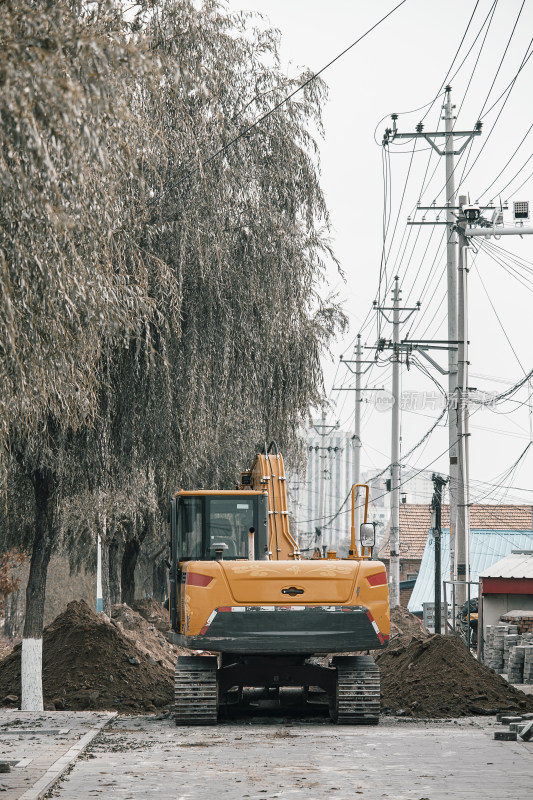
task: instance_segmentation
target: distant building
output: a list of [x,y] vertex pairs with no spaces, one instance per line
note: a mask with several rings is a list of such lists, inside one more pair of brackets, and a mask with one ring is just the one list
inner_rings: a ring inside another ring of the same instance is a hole
[[482,623],[485,638],[487,625],[497,625],[501,618],[505,619],[505,615],[512,617],[520,617],[528,620],[527,629],[533,632],[533,549],[521,550],[513,549],[510,554],[482,571],[479,576],[482,599]]
[[320,526],[319,516],[321,473],[323,474],[325,491],[324,516],[322,523],[322,544],[331,549],[337,549],[350,538],[350,501],[348,497],[352,485],[353,463],[353,434],[337,429],[327,435],[321,436],[312,431],[308,441],[308,453],[306,474],[304,479],[294,476],[289,476],[288,487],[290,497],[291,527],[299,540],[301,549],[314,548],[316,528]]
[[[400,530],[400,602],[401,606],[407,606],[419,572],[428,535],[430,522],[430,516],[429,505],[401,503],[400,508],[399,520]],[[379,546],[378,558],[384,562],[388,572],[390,561],[390,519],[384,535]]]
[[433,493],[432,471],[425,470],[419,471],[410,467],[402,467],[401,472],[401,479],[400,494],[402,502],[410,504],[431,504]]
[[[474,582],[470,588],[471,597],[477,597],[478,591],[477,583],[480,574],[516,549],[524,550],[533,550],[533,507],[528,505],[474,505],[470,506],[470,580]],[[430,509],[424,506],[425,512],[420,511],[412,517],[412,531],[420,548],[420,541],[424,539],[424,547],[417,580],[408,603],[409,610],[413,612],[421,612],[423,602],[434,602],[434,540],[430,528]],[[442,580],[450,579],[450,557],[449,506],[442,506],[442,529],[441,550]],[[402,517],[400,517],[400,551],[402,555],[402,543],[409,543],[409,534],[402,525]]]

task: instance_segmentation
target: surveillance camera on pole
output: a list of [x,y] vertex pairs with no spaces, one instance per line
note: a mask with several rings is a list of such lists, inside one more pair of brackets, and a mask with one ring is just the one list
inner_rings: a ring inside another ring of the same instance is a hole
[[462,207],[462,211],[465,218],[467,222],[470,226],[474,225],[480,218],[481,214],[480,206],[476,204],[467,204]]

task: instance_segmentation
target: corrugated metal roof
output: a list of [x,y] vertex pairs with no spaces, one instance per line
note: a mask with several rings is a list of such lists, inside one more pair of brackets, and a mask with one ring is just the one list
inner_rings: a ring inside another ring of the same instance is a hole
[[533,550],[528,553],[512,553],[503,558],[480,573],[480,577],[507,578],[533,578]]
[[[533,530],[471,530],[470,543],[470,581],[477,581],[480,574],[509,554],[514,550],[533,549]],[[422,611],[422,602],[434,602],[434,538],[430,535],[427,540],[422,559],[419,574],[408,605],[409,611]],[[442,530],[441,543],[442,578],[446,579],[450,571],[450,543],[449,530]],[[471,597],[477,596],[477,586],[471,586]]]

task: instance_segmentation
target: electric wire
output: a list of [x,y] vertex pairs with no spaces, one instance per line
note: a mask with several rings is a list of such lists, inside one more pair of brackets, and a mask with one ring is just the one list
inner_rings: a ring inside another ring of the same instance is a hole
[[[485,190],[477,195],[479,198],[483,197],[494,184],[507,168],[524,142],[533,127],[533,122],[526,132],[526,133],[502,169]],[[532,153],[527,160],[522,166],[519,171],[506,185],[503,189],[496,193],[495,197],[502,194],[504,190],[514,179],[525,166],[533,156]]]
[[[469,169],[465,173],[464,169],[460,180],[456,188],[456,192],[468,176],[479,159],[488,142],[505,107],[513,89],[520,70],[519,70],[511,84],[503,103],[493,124],[483,143]],[[533,41],[533,37],[529,43],[526,52],[527,55]],[[525,55],[521,65],[525,64],[526,57]]]
[[296,94],[300,92],[364,39],[402,6],[408,1],[402,0],[396,6],[373,25],[368,30],[320,69],[288,95],[280,101],[271,109],[257,119],[206,159],[202,164],[204,167],[219,156],[261,123],[271,116],[280,108],[293,98]]
[[[485,44],[495,13],[498,1],[499,0],[494,0],[493,4],[490,9],[474,42],[477,40],[490,15],[490,19],[484,36],[474,65],[466,88],[457,113],[456,118],[458,119],[461,113],[467,95],[478,65],[479,60],[483,51]],[[451,80],[452,82],[456,76],[454,75]]]
[[482,108],[478,116],[478,120],[482,118],[483,112],[487,103],[497,78],[510,45],[513,37],[525,4],[525,0],[523,0],[508,40],[503,54],[486,97]]

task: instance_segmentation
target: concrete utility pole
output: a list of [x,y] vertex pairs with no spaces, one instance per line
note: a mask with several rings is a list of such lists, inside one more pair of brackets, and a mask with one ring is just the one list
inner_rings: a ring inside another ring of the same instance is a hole
[[[324,469],[320,468],[320,452],[324,450],[331,452],[332,448],[335,452],[338,448],[319,446],[314,447],[312,445],[309,449],[314,450],[318,453],[319,465],[319,496],[318,523],[315,527],[315,546],[324,548],[325,546],[322,540],[324,526],[325,504],[325,478],[327,465],[324,465]],[[313,426],[317,434],[322,438],[328,436],[331,432],[339,427],[338,422],[333,425],[326,425],[326,413],[323,409],[321,417],[321,424]]]
[[[455,181],[455,156],[460,155],[474,136],[481,134],[481,122],[477,123],[474,131],[454,131],[454,107],[451,97],[451,86],[445,88],[445,100],[442,107],[445,126],[445,131],[424,132],[422,123],[417,124],[415,133],[398,133],[396,123],[398,115],[392,114],[393,128],[386,130],[383,142],[384,146],[398,138],[424,138],[440,156],[445,156],[446,187],[445,185],[446,203],[444,207],[429,206],[430,210],[444,210],[446,214],[446,223],[426,222],[410,224],[446,224],[448,233],[447,242],[447,292],[448,314],[448,342],[455,343],[458,337],[457,330],[457,240],[454,228],[456,220],[454,215]],[[455,414],[449,413],[449,463],[450,485],[449,489],[450,507],[450,543],[451,563],[453,578],[457,578],[454,562],[454,542],[457,512],[458,460],[458,434]],[[457,351],[452,345],[448,351],[448,400],[450,404],[455,401],[457,385]],[[437,147],[436,140],[440,137],[444,137],[444,150]],[[455,150],[456,142],[460,138],[464,139],[459,148]],[[427,207],[418,206],[421,210]]]
[[[392,311],[393,338],[391,343],[392,349],[392,402],[391,441],[391,490],[390,501],[391,515],[389,545],[390,549],[389,582],[389,595],[391,608],[398,606],[400,601],[400,530],[399,521],[400,487],[401,482],[400,475],[400,369],[401,360],[400,324],[405,323],[415,311],[419,310],[420,302],[413,308],[400,309],[400,298],[399,277],[395,276],[392,296],[393,304],[392,308],[380,307],[375,306],[390,324],[391,320],[385,315],[384,311]],[[407,316],[400,322],[400,314],[401,310],[409,312]]]
[[[319,505],[318,514],[319,520],[318,519],[319,532],[317,529],[317,539],[321,539],[323,526],[325,502],[325,478],[326,468],[324,465],[324,469],[319,469]],[[321,429],[324,430],[326,426],[326,414],[324,410],[322,413],[322,424]],[[319,453],[319,460],[321,457]]]
[[400,597],[400,538],[399,515],[400,491],[400,368],[401,358],[399,350],[400,336],[400,294],[398,277],[395,277],[393,294],[393,324],[392,387],[393,400],[391,430],[391,494],[390,555],[390,606],[394,607],[399,605]]
[[461,607],[467,599],[467,584],[470,579],[470,503],[469,480],[469,411],[468,300],[467,284],[468,272],[467,256],[470,238],[509,235],[521,236],[533,234],[533,227],[524,227],[523,218],[529,219],[529,203],[514,203],[515,227],[509,228],[492,224],[482,218],[481,211],[484,207],[473,204],[467,204],[467,197],[463,195],[459,197],[460,218],[455,230],[459,234],[458,332],[459,355],[458,360],[459,376],[457,394],[457,418],[459,447],[457,538],[456,546],[457,564],[457,581],[455,595],[455,604]]
[[[362,360],[361,334],[358,334],[355,352],[356,360],[346,360],[341,356],[341,360],[355,376],[355,388],[349,387],[334,387],[333,391],[355,391],[354,427],[353,446],[352,481],[352,485],[358,485],[361,481],[360,471],[362,442],[361,439],[361,392],[366,391],[382,391],[382,389],[370,388],[361,388],[361,381],[362,377],[376,360]],[[359,553],[361,552],[360,547],[360,507],[358,502],[359,492],[357,488],[355,498],[355,518],[356,546]],[[363,369],[363,364],[369,365]],[[355,364],[355,369],[350,365]]]
[[[357,337],[356,352],[355,393],[354,424],[354,434],[353,441],[354,445],[352,479],[352,485],[360,483],[361,446],[361,340],[361,336],[359,333]],[[355,527],[357,552],[361,553],[360,542],[360,522],[359,491],[357,488],[355,496],[354,521]]]
[[[448,313],[448,341],[455,341],[458,337],[457,298],[457,237],[454,231],[455,218],[451,207],[455,202],[455,166],[453,126],[454,122],[453,107],[451,100],[451,87],[447,85],[445,103],[443,107],[446,133],[445,146],[447,243],[447,291]],[[455,579],[456,567],[455,548],[455,536],[457,520],[458,453],[458,442],[457,419],[449,405],[456,399],[457,379],[457,350],[451,347],[448,351],[448,396],[449,412],[448,416],[449,466],[450,483],[449,489],[450,561],[451,572]]]
[[[467,599],[466,584],[460,581],[470,581],[469,556],[469,541],[470,537],[469,510],[468,407],[468,313],[467,280],[468,273],[467,260],[468,242],[465,235],[465,225],[463,223],[456,226],[459,237],[458,309],[458,339],[459,343],[458,360],[458,379],[456,413],[450,412],[457,420],[458,454],[456,569],[458,582],[455,589],[455,602],[460,608]],[[466,205],[466,196],[459,196],[459,206]]]

